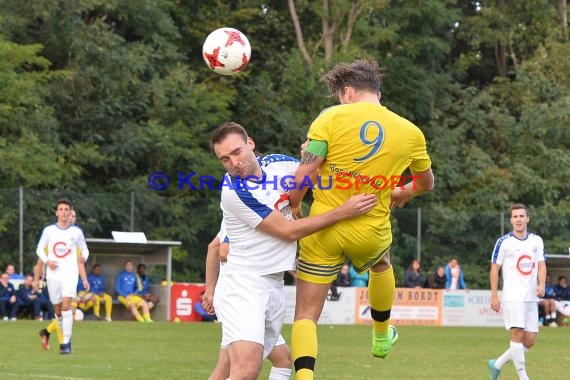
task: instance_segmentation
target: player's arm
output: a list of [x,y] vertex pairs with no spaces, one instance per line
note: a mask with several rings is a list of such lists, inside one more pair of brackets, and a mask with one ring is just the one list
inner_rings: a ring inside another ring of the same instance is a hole
[[44,267],[45,267],[44,263],[42,260],[38,259],[36,264],[34,268],[34,278],[33,283],[32,285],[34,290],[37,291],[39,290],[39,281],[44,271]]
[[83,263],[87,262],[89,256],[89,252],[83,232],[79,228],[79,237],[77,241],[77,245],[79,250],[80,256],[82,257]]
[[220,263],[219,254],[220,240],[217,235],[208,245],[206,264],[205,283],[206,287],[203,301],[204,305],[203,305],[207,312],[213,312],[213,300],[215,287],[218,279]]
[[423,193],[433,190],[435,179],[431,167],[424,171],[416,173],[412,172],[411,181],[407,183],[402,187],[396,187],[391,195],[390,207],[394,209],[396,207],[401,208],[413,198],[418,196]]
[[48,239],[46,229],[44,229],[41,236],[37,246],[36,253],[39,259],[51,269],[53,270],[57,269],[57,261],[48,260],[48,256],[47,252],[48,246]]
[[81,279],[86,293],[90,292],[90,285],[87,279],[86,271],[84,262],[84,258],[82,256],[78,256],[80,257],[77,257],[77,261],[79,270],[79,274]]
[[299,208],[301,202],[309,187],[310,186],[302,186],[303,183],[307,184],[307,178],[314,184],[319,169],[326,157],[327,151],[327,145],[325,141],[307,140],[301,147],[301,160],[298,168],[295,173],[295,187],[289,191],[289,200],[291,207],[295,210]]
[[538,264],[538,279],[537,296],[540,297],[544,297],[545,293],[545,287],[546,275],[547,271],[545,261],[539,261]]
[[278,211],[273,211],[258,224],[257,228],[270,235],[280,239],[293,242],[305,236],[309,235],[329,226],[341,220],[346,219],[367,213],[376,205],[377,201],[376,195],[359,194],[352,197],[341,206],[323,214],[306,218],[289,221]]
[[491,299],[491,309],[496,312],[500,312],[500,303],[498,295],[499,271],[501,265],[494,263],[491,264],[490,275]]

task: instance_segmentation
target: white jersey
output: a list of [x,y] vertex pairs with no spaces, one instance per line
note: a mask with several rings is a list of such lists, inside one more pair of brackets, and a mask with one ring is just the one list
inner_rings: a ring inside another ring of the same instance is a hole
[[535,234],[529,232],[525,239],[519,239],[511,232],[498,239],[492,254],[492,263],[497,264],[501,266],[503,279],[502,302],[522,302],[539,301],[536,294],[538,277],[538,262],[545,260],[544,255],[544,248],[542,238]]
[[230,177],[226,175],[222,184],[221,206],[228,239],[230,243],[230,252],[227,262],[224,266],[224,273],[246,272],[264,275],[293,270],[297,247],[297,243],[281,240],[265,233],[255,227],[275,210],[281,211],[287,219],[292,220],[292,214],[288,199],[287,188],[288,180],[293,180],[295,172],[299,164],[297,159],[284,155],[272,154],[258,160],[264,175],[258,182],[251,181],[246,178]]
[[53,270],[47,267],[46,272],[46,280],[57,279],[61,280],[68,279],[73,279],[77,280],[79,273],[77,260],[80,253],[86,261],[88,259],[89,253],[83,233],[81,229],[75,225],[71,225],[64,229],[60,228],[55,223],[44,228],[36,250],[37,256],[46,264],[48,260],[57,262],[57,269]]

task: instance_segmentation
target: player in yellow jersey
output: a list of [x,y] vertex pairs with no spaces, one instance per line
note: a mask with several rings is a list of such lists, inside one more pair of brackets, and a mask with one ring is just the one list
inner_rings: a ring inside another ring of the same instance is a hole
[[[424,136],[415,125],[380,104],[381,69],[374,60],[362,59],[351,64],[339,63],[323,77],[331,94],[339,98],[341,104],[324,110],[310,126],[300,165],[296,173],[295,186],[290,192],[291,207],[298,207],[309,185],[314,185],[311,216],[325,213],[346,201],[350,196],[361,193],[377,194],[379,204],[367,214],[341,222],[301,239],[301,248],[297,271],[298,278],[295,317],[292,333],[292,353],[297,379],[312,379],[317,351],[316,323],[320,315],[330,286],[346,259],[350,259],[358,272],[370,271],[369,294],[373,324],[372,355],[385,359],[397,339],[397,331],[388,328],[395,287],[395,281],[389,257],[389,250],[392,240],[390,220],[391,208],[404,206],[410,199],[433,188],[434,178]],[[412,174],[402,176],[407,167]]]

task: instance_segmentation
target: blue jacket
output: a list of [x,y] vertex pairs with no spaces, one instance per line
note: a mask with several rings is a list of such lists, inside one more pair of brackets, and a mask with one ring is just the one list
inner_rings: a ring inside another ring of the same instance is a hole
[[141,295],[145,295],[149,293],[150,293],[149,289],[151,281],[149,277],[146,274],[140,275],[137,274],[137,293]]
[[570,287],[562,288],[558,285],[557,284],[554,288],[555,290],[555,294],[556,294],[555,298],[560,301],[569,301],[570,299]]
[[101,294],[105,292],[104,287],[105,287],[105,283],[104,278],[102,275],[96,275],[92,273],[90,273],[87,278],[91,288],[91,292],[92,292],[96,294]]
[[356,287],[367,287],[369,278],[369,276],[368,272],[363,273],[359,273],[353,268],[355,267],[351,265],[349,270],[349,274],[351,279],[351,286]]
[[556,298],[556,289],[554,285],[550,284],[546,284],[545,287],[545,293],[543,298]]
[[[450,288],[452,282],[452,278],[451,269],[448,264],[445,268],[446,282],[446,289]],[[459,267],[459,276],[458,280],[457,289],[467,289],[466,285],[461,267]]]
[[12,283],[8,282],[8,284],[5,288],[1,283],[0,286],[0,301],[6,301],[10,299],[12,295],[16,295],[17,297],[17,293]]
[[115,290],[118,296],[122,296],[126,297],[129,295],[137,293],[137,285],[136,287],[137,281],[136,275],[134,272],[130,272],[122,271],[117,276],[115,283]]
[[[23,305],[29,302],[33,302],[35,300],[31,300],[30,297],[32,295],[38,295],[34,290],[32,285],[28,288],[24,285],[26,284],[21,284],[18,290],[17,295],[19,302]],[[38,300],[38,298],[35,299]]]

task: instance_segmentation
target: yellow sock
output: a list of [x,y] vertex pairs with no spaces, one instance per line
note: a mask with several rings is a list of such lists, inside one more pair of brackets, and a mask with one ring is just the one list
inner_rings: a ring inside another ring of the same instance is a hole
[[100,304],[101,300],[99,296],[94,296],[93,307],[93,311],[95,316],[98,318],[100,317]]
[[46,329],[50,334],[54,332],[55,330],[59,344],[61,344],[63,341],[63,335],[59,325],[59,323],[57,319],[53,319],[51,323],[48,325]]
[[316,323],[308,319],[303,319],[294,322],[292,329],[291,343],[292,345],[292,357],[296,373],[296,380],[313,380],[314,368],[317,355],[317,338]]
[[112,299],[110,295],[106,294],[103,296],[105,304],[105,308],[106,318],[109,319],[111,318],[112,312]]
[[392,266],[388,270],[381,272],[376,272],[370,271],[369,276],[368,295],[370,303],[372,319],[374,320],[373,327],[375,333],[387,333],[390,320],[390,314],[393,302],[395,290],[395,280]]
[[135,318],[136,318],[137,321],[141,322],[145,322],[145,319],[139,314],[137,314]]
[[144,319],[147,321],[151,321],[152,320],[150,315],[149,313],[145,313],[144,315]]

